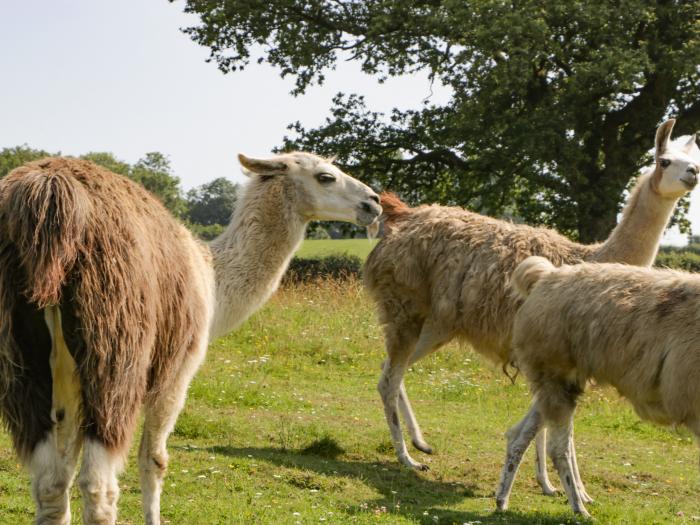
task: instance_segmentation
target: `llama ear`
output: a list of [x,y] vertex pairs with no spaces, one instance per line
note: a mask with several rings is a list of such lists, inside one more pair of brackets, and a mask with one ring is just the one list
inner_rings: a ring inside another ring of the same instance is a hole
[[238,154],[238,159],[241,165],[244,169],[244,173],[248,175],[255,174],[265,176],[281,175],[287,172],[288,168],[287,164],[284,162],[276,160],[268,160],[249,158],[242,154]]
[[673,128],[675,124],[675,119],[669,119],[660,125],[656,132],[655,147],[655,156],[657,160],[667,149],[671,134]]
[[687,154],[692,154],[697,149],[697,145],[696,142],[697,136],[696,134],[692,134],[684,145],[682,149]]

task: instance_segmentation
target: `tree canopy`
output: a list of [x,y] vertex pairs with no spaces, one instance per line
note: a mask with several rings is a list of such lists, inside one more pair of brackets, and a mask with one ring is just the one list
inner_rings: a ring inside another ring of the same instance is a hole
[[244,68],[252,61],[267,62],[295,79],[294,95],[323,80],[325,74],[341,60],[353,60],[379,80],[422,71],[451,89],[452,98],[444,107],[428,102],[421,107],[381,114],[369,109],[360,93],[337,94],[329,117],[321,127],[307,130],[299,121],[291,126],[293,136],[285,139],[284,146],[338,155],[338,161],[361,177],[398,192],[411,201],[434,201],[463,205],[492,215],[507,215],[534,223],[551,225],[584,241],[604,239],[615,223],[625,188],[648,158],[656,127],[666,116],[678,117],[677,133],[691,133],[700,127],[700,2],[694,0],[594,0],[583,2],[476,0],[379,0],[368,2],[353,0],[186,0],[186,11],[200,16],[200,23],[185,29],[194,41],[211,49],[210,59],[225,73]]
[[225,178],[221,177],[191,190],[187,193],[188,211],[188,217],[191,222],[207,226],[218,224],[224,226],[229,223],[237,198],[238,186]]

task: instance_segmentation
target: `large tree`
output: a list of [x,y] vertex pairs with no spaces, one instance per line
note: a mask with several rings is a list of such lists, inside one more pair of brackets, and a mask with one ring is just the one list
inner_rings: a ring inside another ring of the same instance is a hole
[[253,60],[269,63],[296,79],[294,94],[302,93],[310,84],[323,82],[325,72],[342,60],[353,60],[379,79],[421,71],[452,89],[452,100],[444,106],[430,105],[384,115],[370,111],[359,94],[337,95],[331,116],[321,128],[308,130],[299,123],[292,126],[296,134],[285,145],[336,154],[343,164],[412,200],[435,200],[468,206],[489,214],[509,214],[536,223],[550,224],[587,242],[604,238],[615,223],[624,188],[646,160],[656,126],[669,115],[678,117],[677,132],[690,133],[700,127],[700,2],[696,0],[604,0],[553,2],[546,0],[427,0],[410,2],[403,0],[187,0],[186,11],[200,15],[200,23],[185,30],[195,41],[211,49],[211,58],[224,73],[244,68]]

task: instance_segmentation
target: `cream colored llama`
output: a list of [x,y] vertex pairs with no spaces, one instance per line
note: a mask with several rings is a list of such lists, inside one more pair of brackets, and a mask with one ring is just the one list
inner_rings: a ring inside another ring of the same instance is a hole
[[[428,468],[410,456],[402,435],[398,415],[400,408],[415,447],[430,454],[433,450],[424,439],[403,385],[403,376],[409,366],[457,337],[467,341],[479,352],[500,363],[509,364],[512,320],[519,303],[512,293],[509,283],[510,274],[521,260],[532,254],[545,256],[557,265],[582,261],[614,261],[643,266],[652,265],[660,239],[678,200],[696,185],[697,177],[686,170],[697,147],[693,138],[681,147],[670,145],[669,140],[675,120],[668,120],[658,128],[655,141],[656,164],[640,177],[629,198],[621,220],[606,242],[596,245],[577,244],[551,230],[514,224],[454,208],[433,205],[409,208],[391,194],[382,196],[387,234],[370,254],[365,267],[365,284],[378,306],[380,322],[384,325],[387,356],[378,386],[396,453],[401,464],[418,469]],[[537,478],[545,494],[553,494],[554,490],[547,478],[544,457],[545,440],[543,432],[537,438]]]
[[185,400],[187,386],[202,360],[210,339],[234,329],[269,298],[277,286],[310,220],[343,220],[369,226],[382,213],[375,192],[341,171],[328,160],[306,153],[289,153],[265,161],[238,156],[252,177],[226,231],[208,246],[200,243],[139,185],[91,163],[69,158],[52,158],[30,163],[17,169],[0,182],[0,413],[12,436],[17,454],[30,471],[38,525],[66,525],[70,523],[69,492],[81,447],[84,453],[78,481],[83,495],[83,517],[85,524],[115,524],[119,491],[117,478],[132,439],[140,407],[145,405],[145,422],[138,456],[145,520],[148,525],[160,524],[160,495],[168,460],[166,442]]
[[[700,276],[677,271],[645,269],[616,264],[583,264],[556,268],[543,257],[530,257],[520,264],[512,275],[515,286],[526,299],[515,317],[513,332],[513,359],[529,380],[534,396],[534,403],[525,418],[507,432],[508,441],[506,458],[497,493],[498,509],[507,508],[511,489],[522,455],[539,428],[546,425],[549,430],[549,454],[565,489],[573,511],[588,516],[584,500],[576,483],[570,444],[573,439],[573,415],[577,400],[589,380],[614,386],[620,394],[630,401],[640,417],[661,424],[685,425],[700,439]],[[700,168],[698,164],[692,173],[697,174]]]

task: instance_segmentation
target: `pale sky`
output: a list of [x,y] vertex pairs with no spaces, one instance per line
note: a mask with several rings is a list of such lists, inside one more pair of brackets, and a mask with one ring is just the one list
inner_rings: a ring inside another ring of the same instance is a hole
[[[338,92],[365,94],[370,109],[388,112],[392,107],[419,108],[431,91],[426,75],[390,79],[385,85],[362,73],[354,62],[340,62],[335,72],[328,73],[325,86],[311,88],[306,95],[296,98],[289,95],[294,81],[282,78],[272,67],[252,65],[246,71],[223,75],[214,64],[205,62],[208,50],[197,45],[178,29],[193,24],[193,18],[182,13],[184,2],[171,4],[164,0],[61,0],[57,1],[27,0],[18,1],[0,0],[0,148],[25,144],[32,147],[76,156],[91,151],[109,151],[131,164],[150,151],[159,151],[169,156],[174,171],[187,189],[221,176],[237,181],[243,180],[236,158],[238,151],[253,156],[265,156],[282,141],[288,124],[299,119],[307,128],[319,125],[329,113],[332,97]],[[691,216],[695,231],[700,234],[700,189],[694,193]],[[434,85],[431,102],[439,104],[449,101],[449,91]],[[683,236],[674,236],[667,240],[684,243]]]

